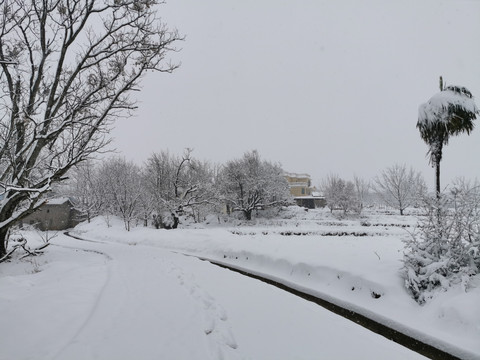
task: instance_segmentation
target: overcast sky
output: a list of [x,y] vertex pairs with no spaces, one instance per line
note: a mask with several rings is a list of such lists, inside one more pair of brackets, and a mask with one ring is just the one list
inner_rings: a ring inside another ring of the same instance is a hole
[[[479,106],[480,89],[480,0],[399,0],[395,1],[375,0],[170,0],[159,9],[163,20],[186,36],[179,53],[172,54],[173,59],[183,64],[174,74],[149,74],[144,80],[140,106],[134,118],[118,120],[112,133],[115,147],[128,159],[141,163],[153,153],[168,149],[171,153],[180,154],[185,147],[193,148],[195,157],[219,163],[242,156],[245,151],[257,149],[263,158],[280,163],[287,172],[309,173],[316,184],[330,172],[349,179],[356,175],[369,179],[395,163],[405,164],[423,172],[428,184],[433,187],[434,172],[426,157],[427,146],[420,138],[416,125],[419,105],[439,91],[438,78],[442,74],[447,84],[465,85],[476,97]],[[480,123],[472,134],[452,139],[445,149],[442,164],[442,187],[457,176],[480,179]]]

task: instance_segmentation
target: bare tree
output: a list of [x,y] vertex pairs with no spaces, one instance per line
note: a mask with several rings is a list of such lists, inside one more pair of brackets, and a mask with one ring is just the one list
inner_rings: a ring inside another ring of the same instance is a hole
[[357,202],[359,209],[359,211],[363,210],[364,207],[368,197],[371,186],[370,182],[366,180],[355,175],[354,178],[354,183]]
[[360,211],[360,207],[358,201],[354,182],[346,181],[335,174],[329,174],[322,184],[322,189],[323,189],[327,204],[331,212],[334,210],[343,210],[345,215],[350,210]]
[[157,0],[113,0],[109,1],[85,0],[47,0],[39,1],[9,0],[0,2],[0,194],[0,256],[6,253],[6,240],[9,228],[17,221],[43,204],[42,195],[49,190],[52,183],[60,181],[70,168],[104,147],[108,141],[106,137],[108,128],[116,117],[128,115],[136,106],[130,94],[138,89],[140,78],[148,71],[172,72],[177,66],[165,62],[166,55],[180,38],[177,31],[170,31],[156,16]]
[[375,178],[373,187],[375,191],[385,204],[399,210],[400,214],[404,216],[404,210],[409,207],[416,205],[426,192],[426,186],[422,175],[411,168],[407,169],[405,165],[396,164],[384,170],[380,176]]
[[105,206],[104,204],[103,210],[108,212],[113,215],[121,217],[124,222],[126,230],[130,231],[132,221],[138,218],[140,213],[140,206],[143,190],[142,183],[141,172],[138,166],[133,163],[120,158],[114,158],[103,164],[99,171],[99,177],[101,181]]
[[72,198],[73,198],[74,208],[79,211],[81,218],[86,219],[89,223],[93,217],[100,215],[101,212],[104,205],[104,197],[102,193],[102,186],[98,174],[98,169],[90,159],[73,167],[68,173],[68,179],[65,187],[60,190],[62,194]]
[[283,171],[280,166],[261,159],[257,151],[246,152],[242,158],[230,161],[225,165],[220,174],[219,178],[222,195],[228,206],[231,206],[233,211],[241,211],[247,220],[251,220],[252,211],[258,208],[262,208],[280,205],[286,203],[290,197],[288,183],[283,175]]
[[149,219],[150,219],[155,208],[154,200],[148,190],[148,179],[146,170],[142,167],[140,175],[140,185],[141,189],[138,204],[138,217],[142,220],[144,228],[148,226]]
[[155,216],[155,227],[176,228],[179,223],[179,216],[187,212],[193,216],[202,207],[208,205],[213,204],[218,197],[214,188],[213,179],[213,171],[208,163],[197,160],[193,158],[191,149],[186,149],[182,156],[175,156],[165,151],[153,154],[146,163],[146,178],[147,188],[151,196],[154,200]]

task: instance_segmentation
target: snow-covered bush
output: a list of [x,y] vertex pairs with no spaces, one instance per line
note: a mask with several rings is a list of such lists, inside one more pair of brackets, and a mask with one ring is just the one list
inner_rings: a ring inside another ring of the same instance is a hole
[[405,285],[417,302],[423,304],[433,296],[433,291],[437,289],[447,290],[452,284],[461,284],[466,290],[470,277],[479,273],[480,265],[480,187],[477,182],[472,186],[467,182],[459,180],[453,186],[449,193],[443,195],[439,198],[430,198],[426,200],[426,215],[421,223],[417,234],[412,234],[411,238],[406,243],[404,258],[405,278]]
[[174,213],[166,211],[165,211],[161,213],[153,213],[152,218],[152,222],[155,228],[158,229],[162,228],[168,230],[177,228],[180,221],[179,217]]

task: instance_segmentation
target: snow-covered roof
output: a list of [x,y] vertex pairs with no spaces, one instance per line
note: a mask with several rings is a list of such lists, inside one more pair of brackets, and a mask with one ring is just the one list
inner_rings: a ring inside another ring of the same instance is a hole
[[306,195],[302,196],[295,196],[294,198],[295,200],[300,199],[311,199],[316,200],[325,199],[325,197],[320,195],[321,196],[309,195]]
[[294,178],[310,178],[310,175],[305,173],[297,174],[299,173],[294,173],[284,172],[284,176],[286,176]]
[[68,197],[60,197],[58,198],[54,198],[48,199],[47,204],[52,205],[60,205],[64,204],[71,201],[70,200]]

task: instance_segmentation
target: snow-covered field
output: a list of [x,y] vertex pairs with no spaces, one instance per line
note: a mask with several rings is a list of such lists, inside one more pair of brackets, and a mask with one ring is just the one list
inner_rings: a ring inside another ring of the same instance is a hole
[[[102,218],[77,226],[71,233],[91,241],[81,241],[59,234],[51,240],[52,244],[43,256],[0,264],[0,359],[314,359],[421,359],[421,356],[366,330],[315,305],[260,282],[212,265],[186,254],[212,259],[272,277],[355,310],[466,359],[480,359],[480,277],[474,278],[469,289],[452,288],[447,292],[440,292],[424,306],[417,305],[405,291],[400,274],[404,238],[415,228],[415,217],[371,213],[360,218],[338,220],[325,210],[305,211],[294,208],[283,211],[280,218],[255,221],[251,224],[226,222],[213,218],[207,223],[170,231],[139,227],[126,232],[120,219],[112,219],[110,228]],[[38,241],[38,233],[25,233],[32,244]]]

